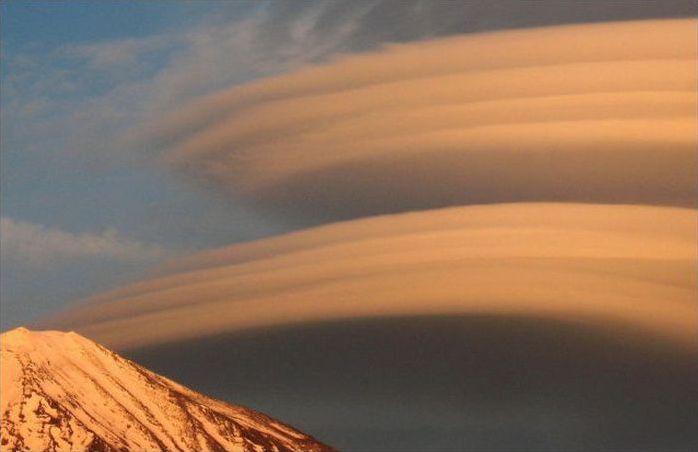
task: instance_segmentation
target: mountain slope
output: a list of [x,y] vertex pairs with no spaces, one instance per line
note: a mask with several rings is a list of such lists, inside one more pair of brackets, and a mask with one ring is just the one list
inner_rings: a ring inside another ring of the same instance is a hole
[[332,450],[311,437],[260,413],[212,399],[147,370],[79,335],[54,331],[34,332],[19,328],[1,335],[0,442],[2,450],[129,450],[133,451],[164,450],[286,451],[291,450],[316,451]]

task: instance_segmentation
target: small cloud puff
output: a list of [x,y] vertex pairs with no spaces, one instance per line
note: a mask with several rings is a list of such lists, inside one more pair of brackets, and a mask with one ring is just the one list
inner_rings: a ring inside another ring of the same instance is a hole
[[167,256],[168,252],[160,246],[141,242],[121,237],[115,229],[108,229],[99,234],[89,233],[72,233],[28,222],[16,220],[12,218],[4,217],[0,219],[0,244],[3,260],[10,260],[34,269],[42,269],[69,261],[89,259],[101,259],[136,262],[157,261]]

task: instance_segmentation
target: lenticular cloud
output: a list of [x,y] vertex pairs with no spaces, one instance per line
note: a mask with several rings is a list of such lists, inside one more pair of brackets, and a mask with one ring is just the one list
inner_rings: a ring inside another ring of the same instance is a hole
[[610,332],[636,331],[681,348],[695,345],[696,245],[696,48],[694,19],[569,26],[473,35],[398,46],[242,86],[216,94],[162,121],[151,132],[171,165],[189,175],[303,224],[350,220],[202,253],[173,262],[157,277],[98,296],[46,322],[50,326],[75,329],[113,347],[128,348],[255,328],[339,319],[414,315],[477,314],[548,318],[568,322],[584,322]]
[[393,46],[376,53],[347,57],[327,66],[315,67],[221,92],[159,124],[158,138],[168,143],[166,160],[187,174],[290,217],[308,223],[443,206],[518,201],[556,201],[694,206],[696,187],[696,51],[694,19],[568,26],[484,34]]
[[207,252],[172,263],[166,275],[103,295],[53,320],[53,325],[78,330],[115,347],[132,347],[268,326],[361,317],[444,314],[500,314],[587,322],[611,331],[633,329],[687,348],[695,341],[696,217],[692,209],[661,207],[522,203],[452,208],[355,220]]

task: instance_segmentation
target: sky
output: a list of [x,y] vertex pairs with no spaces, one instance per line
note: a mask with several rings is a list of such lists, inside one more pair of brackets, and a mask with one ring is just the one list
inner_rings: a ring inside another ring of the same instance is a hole
[[[257,238],[329,219],[327,208],[299,203],[291,209],[309,211],[318,218],[311,220],[275,213],[238,193],[218,193],[161,163],[161,143],[142,138],[144,128],[204,95],[270,75],[285,73],[304,64],[328,61],[343,54],[366,51],[391,42],[411,42],[442,35],[573,22],[691,15],[692,2],[641,2],[628,9],[619,2],[541,2],[525,6],[518,2],[466,2],[454,7],[432,2],[304,2],[2,2],[2,143],[2,328],[23,324],[95,292],[132,281],[167,258],[199,249]],[[103,252],[79,251],[85,241],[103,243]],[[142,246],[142,255],[115,250]],[[289,204],[272,196],[270,202]]]
[[[76,330],[194,388],[277,415],[329,443],[354,451],[381,443],[385,449],[470,447],[601,450],[642,445],[680,451],[690,441],[684,412],[696,396],[681,389],[697,372],[690,358],[696,338],[696,18],[693,1],[495,1],[449,2],[376,0],[352,2],[5,2],[1,3],[2,61],[0,80],[1,219],[0,228],[0,320],[3,331],[18,325]],[[512,373],[523,366],[533,369],[519,386]],[[234,358],[215,358],[221,349],[250,364],[245,371]],[[599,434],[599,413],[617,427]],[[415,370],[410,349],[416,350],[427,369]],[[348,357],[341,363],[331,358],[333,346]],[[635,400],[641,409],[629,412],[623,398]],[[507,431],[495,444],[486,432]],[[566,356],[565,348],[579,350],[578,361]],[[496,380],[511,397],[499,397]],[[326,341],[317,353],[308,343]],[[230,373],[235,389],[219,377]],[[638,378],[632,385],[623,378],[630,372]],[[666,374],[654,367],[661,355]]]

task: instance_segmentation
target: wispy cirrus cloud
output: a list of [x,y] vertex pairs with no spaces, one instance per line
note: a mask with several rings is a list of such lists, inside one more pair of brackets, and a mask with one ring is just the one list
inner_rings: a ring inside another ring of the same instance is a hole
[[150,144],[133,138],[134,133],[146,120],[177,108],[196,97],[259,77],[280,73],[309,62],[318,61],[338,52],[355,50],[363,14],[373,8],[373,2],[342,11],[345,22],[340,26],[323,27],[321,23],[327,20],[328,5],[309,4],[301,8],[289,10],[269,5],[258,8],[232,8],[237,14],[227,18],[222,6],[222,19],[209,16],[208,20],[183,30],[167,30],[151,35],[85,43],[66,43],[55,47],[25,45],[5,53],[2,102],[3,146],[41,155],[60,161],[57,155],[69,155],[71,164],[81,164],[94,167],[148,162],[153,156]]

